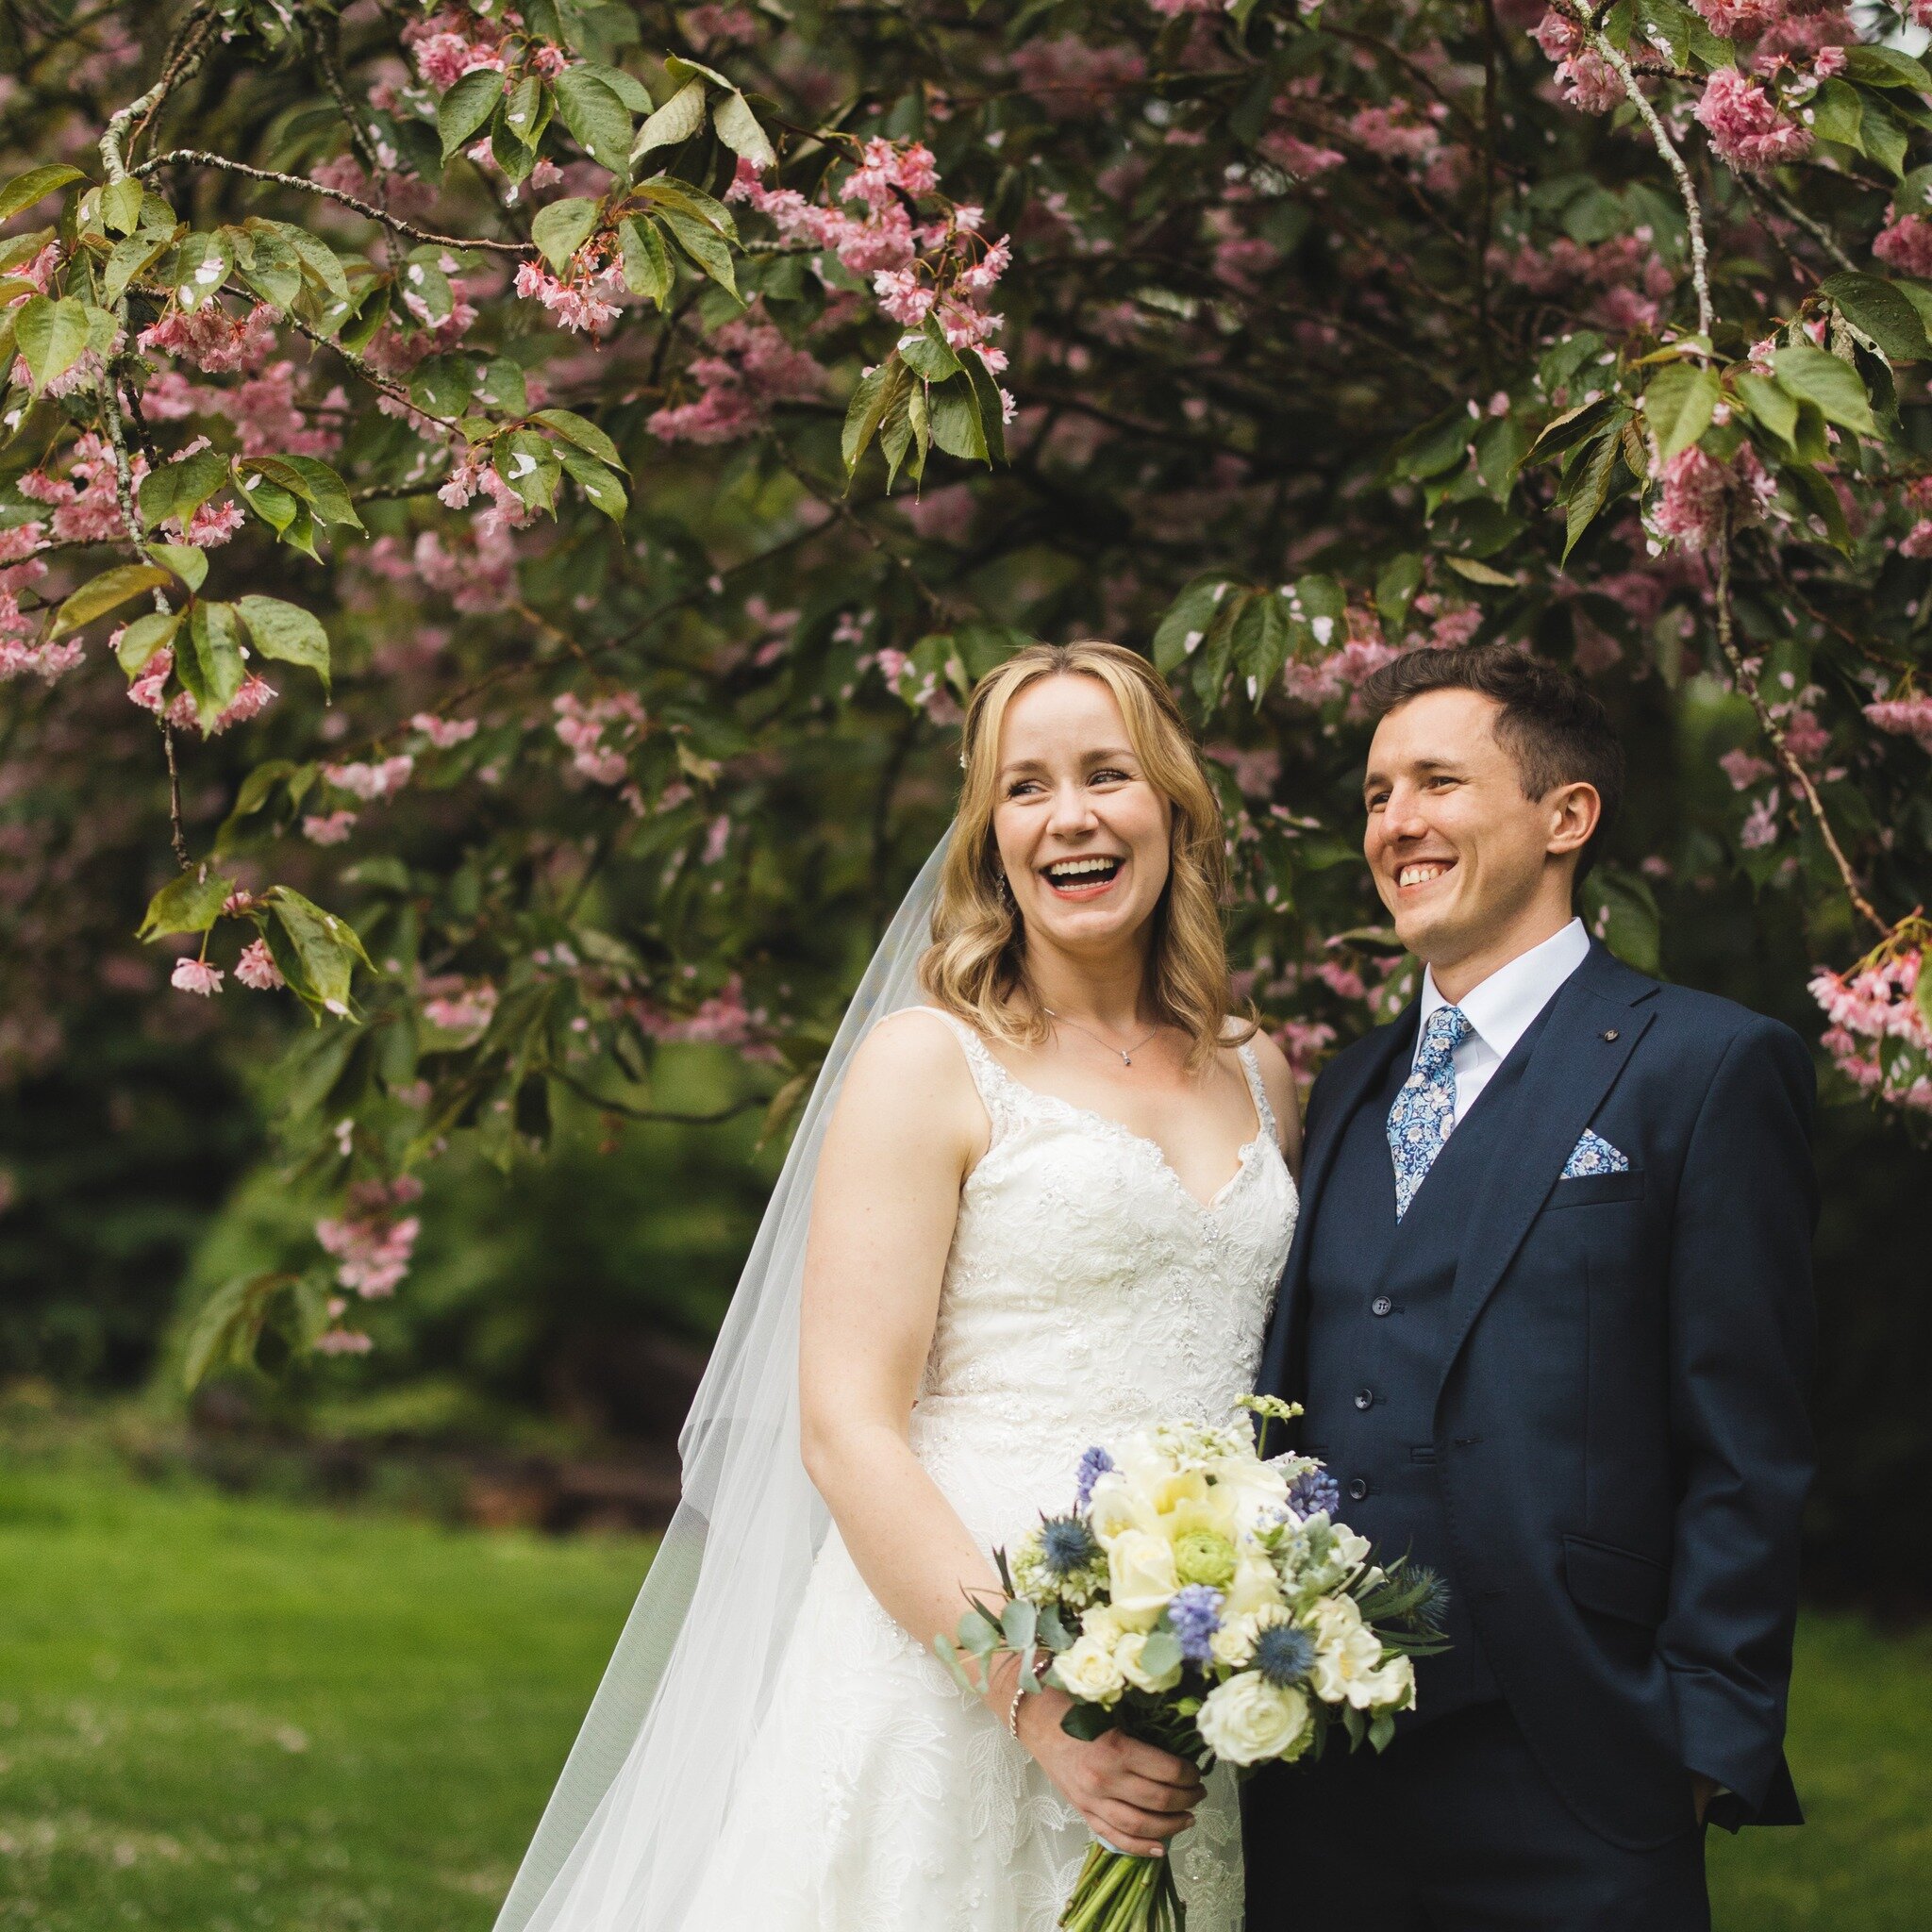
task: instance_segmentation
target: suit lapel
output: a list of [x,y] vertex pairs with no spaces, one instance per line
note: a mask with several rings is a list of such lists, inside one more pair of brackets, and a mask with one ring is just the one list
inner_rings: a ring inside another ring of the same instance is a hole
[[1642,1009],[1657,984],[1624,967],[1599,943],[1552,1000],[1549,1014],[1513,1099],[1513,1117],[1495,1141],[1490,1163],[1469,1198],[1483,1205],[1468,1217],[1452,1293],[1450,1339],[1441,1372],[1444,1382],[1470,1329],[1519,1249],[1584,1130],[1600,1108],[1655,1015]]

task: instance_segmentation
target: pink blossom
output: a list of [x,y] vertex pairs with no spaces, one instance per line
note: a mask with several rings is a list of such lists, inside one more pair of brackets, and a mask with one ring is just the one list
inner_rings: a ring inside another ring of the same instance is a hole
[[1341,998],[1353,1002],[1365,1000],[1368,996],[1366,985],[1358,973],[1331,959],[1319,962],[1313,969],[1314,974]]
[[874,275],[874,287],[884,313],[906,327],[916,328],[922,325],[936,301],[936,291],[922,284],[917,265],[879,271]]
[[621,785],[628,775],[628,752],[641,736],[648,722],[642,707],[633,691],[621,691],[584,702],[573,693],[562,693],[553,701],[556,735],[573,752],[572,767],[592,782],[609,786]]
[[1671,458],[1661,472],[1662,489],[1654,516],[1657,530],[1694,550],[1708,550],[1721,539],[1724,512],[1728,503],[1732,527],[1743,527],[1761,521],[1775,493],[1775,481],[1764,469],[1750,443],[1741,444],[1729,465],[1721,464],[1698,445],[1690,446]]
[[346,842],[358,820],[356,812],[344,809],[322,815],[308,815],[303,819],[302,827],[304,837],[316,845],[331,846]]
[[393,1183],[369,1182],[356,1184],[349,1191],[349,1212],[341,1217],[319,1219],[313,1231],[320,1245],[341,1263],[335,1274],[338,1285],[367,1299],[391,1295],[409,1265],[421,1224],[417,1216],[391,1217],[391,1208],[420,1196],[421,1183],[407,1175]]
[[1594,115],[1608,112],[1625,97],[1622,80],[1601,56],[1585,45],[1579,28],[1565,15],[1551,8],[1531,34],[1555,67],[1555,80],[1564,103]]
[[208,736],[219,735],[235,724],[249,721],[260,713],[278,694],[259,675],[250,673],[234,697],[205,728]]
[[316,1336],[312,1345],[317,1353],[326,1355],[360,1355],[369,1353],[374,1345],[371,1338],[365,1333],[332,1327]]
[[1864,706],[1863,716],[1878,730],[1890,734],[1912,737],[1928,755],[1932,755],[1932,696],[1911,695]]
[[438,750],[447,750],[464,742],[475,736],[479,727],[479,721],[473,719],[462,721],[446,721],[430,713],[419,712],[409,719],[410,727],[423,733]]
[[1092,45],[1072,33],[1025,41],[1008,57],[1023,92],[1039,97],[1047,113],[1059,119],[1096,114],[1110,109],[1122,91],[1145,77],[1145,58],[1131,47]]
[[171,986],[176,990],[207,997],[220,991],[224,977],[223,973],[203,959],[184,956],[176,961],[171,976]]
[[488,1026],[498,1004],[497,989],[488,980],[466,980],[458,975],[443,975],[425,981],[423,990],[426,996],[422,1008],[424,1018],[431,1024],[454,1033],[478,1033]]
[[1899,216],[1894,208],[1892,222],[1879,232],[1872,243],[1874,256],[1900,273],[1921,279],[1932,278],[1932,219],[1920,212]]
[[686,375],[702,391],[696,401],[656,410],[645,425],[660,441],[720,444],[754,432],[778,403],[814,398],[823,393],[826,372],[808,352],[794,348],[770,323],[747,317],[724,325],[710,337],[708,354],[692,358]]
[[1263,153],[1286,172],[1298,179],[1312,180],[1345,163],[1346,157],[1336,149],[1317,145],[1290,133],[1273,131],[1263,136],[1260,145]]
[[1774,798],[1767,797],[1758,801],[1751,809],[1740,832],[1740,842],[1746,851],[1761,849],[1774,843],[1778,836],[1778,824]]
[[258,302],[240,322],[230,317],[218,300],[208,302],[191,313],[173,307],[136,339],[141,349],[178,355],[206,374],[229,374],[258,367],[275,349],[275,310]]
[[1313,1077],[1323,1055],[1337,1038],[1334,1027],[1326,1024],[1290,1020],[1274,1030],[1273,1037],[1283,1051],[1298,1082],[1306,1083]]
[[408,783],[414,771],[414,759],[411,754],[400,754],[376,762],[356,761],[323,766],[321,774],[329,783],[367,803],[392,796]]
[[1691,0],[1697,10],[1715,33],[1726,39],[1757,37],[1784,12],[1784,0]]
[[712,45],[742,45],[752,43],[758,35],[758,22],[746,8],[707,4],[686,9],[680,17],[684,32],[701,51]]
[[1724,754],[1717,760],[1736,791],[1741,791],[1772,775],[1775,768],[1767,761],[1738,747]]
[[639,999],[628,1002],[625,1008],[642,1032],[659,1041],[710,1043],[734,1047],[758,1057],[762,1052],[760,1029],[768,1023],[764,1008],[751,1009],[745,1005],[741,976],[733,974],[716,994],[701,1003],[695,1010],[683,1016],[672,1015]]
[[1760,174],[1808,154],[1813,137],[1808,129],[1786,117],[1765,90],[1730,66],[1713,71],[1694,112],[1697,120],[1708,130],[1712,148],[1726,164],[1740,172]]
[[179,541],[193,547],[208,549],[221,546],[244,525],[246,517],[242,506],[232,498],[219,503],[208,501],[196,508],[185,529],[179,530]]
[[162,708],[164,689],[173,669],[173,651],[164,646],[149,658],[139,675],[131,682],[126,694],[130,702],[158,716]]
[[234,970],[237,981],[253,990],[267,991],[282,988],[286,983],[264,941],[258,938],[244,947]]
[[[615,261],[600,265],[594,238],[571,262],[571,279],[561,280],[541,264],[526,262],[518,269],[514,285],[517,295],[537,299],[566,328],[598,334],[615,321],[620,311],[612,296],[624,290],[621,269]],[[579,260],[589,260],[589,267],[579,268]]]

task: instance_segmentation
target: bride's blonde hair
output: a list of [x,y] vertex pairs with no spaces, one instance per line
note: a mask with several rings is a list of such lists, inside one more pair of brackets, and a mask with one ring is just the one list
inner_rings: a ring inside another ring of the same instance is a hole
[[1170,876],[1155,909],[1148,988],[1159,1018],[1189,1035],[1191,1067],[1208,1064],[1220,1046],[1253,1034],[1252,1021],[1230,1030],[1231,991],[1220,908],[1226,883],[1224,827],[1210,781],[1169,689],[1146,659],[1108,641],[1026,645],[979,681],[971,695],[964,723],[961,793],[931,922],[932,942],[919,963],[922,985],[932,1001],[991,1036],[1023,1047],[1044,1042],[1050,1028],[1024,974],[1024,926],[1006,885],[993,831],[1001,728],[1007,708],[1020,692],[1043,677],[1075,675],[1095,678],[1111,691],[1146,778],[1171,804]]

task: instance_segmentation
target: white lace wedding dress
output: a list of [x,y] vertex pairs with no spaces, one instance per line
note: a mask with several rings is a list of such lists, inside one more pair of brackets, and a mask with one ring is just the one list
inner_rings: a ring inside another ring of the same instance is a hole
[[[931,1349],[910,1426],[913,1449],[982,1546],[1011,1545],[1043,1510],[1070,1507],[1080,1454],[1153,1420],[1182,1416],[1226,1420],[1251,1383],[1298,1206],[1251,1046],[1240,1049],[1257,1113],[1257,1131],[1211,1204],[1193,1197],[1155,1143],[1105,1116],[1024,1087],[954,1017],[923,1008],[958,1034],[991,1124],[991,1145],[965,1182]],[[1051,1932],[1091,1840],[1083,1823],[1003,1724],[886,1614],[866,1589],[834,1527],[820,1552],[759,1736],[686,1924],[692,1932]],[[1194,1828],[1175,1842],[1176,1868],[1192,1932],[1238,1932],[1243,1916],[1239,1823],[1232,1780],[1217,1772]]]

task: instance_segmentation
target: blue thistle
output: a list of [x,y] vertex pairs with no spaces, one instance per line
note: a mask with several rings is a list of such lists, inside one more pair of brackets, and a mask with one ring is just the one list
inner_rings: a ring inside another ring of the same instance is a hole
[[1339,1507],[1341,1497],[1338,1482],[1325,1470],[1318,1467],[1303,1474],[1291,1485],[1286,1499],[1289,1507],[1303,1521],[1315,1514],[1327,1514],[1332,1520]]
[[1308,1633],[1291,1623],[1266,1626],[1256,1638],[1253,1665],[1268,1682],[1283,1689],[1306,1681],[1312,1670],[1316,1655],[1314,1643]]
[[1175,1592],[1168,1607],[1169,1621],[1187,1661],[1205,1666],[1212,1660],[1211,1639],[1221,1626],[1222,1592],[1207,1585],[1188,1585]]
[[1414,1574],[1416,1581],[1423,1586],[1422,1593],[1409,1609],[1405,1620],[1411,1629],[1432,1633],[1441,1631],[1445,1622],[1450,1595],[1449,1588],[1442,1576],[1434,1571],[1419,1566]]
[[1041,1558],[1049,1573],[1058,1579],[1063,1579],[1081,1571],[1099,1558],[1101,1552],[1086,1523],[1078,1516],[1043,1518],[1041,1538]]
[[1082,1457],[1078,1466],[1075,1507],[1084,1512],[1091,1503],[1093,1489],[1100,1476],[1115,1467],[1114,1460],[1103,1447],[1095,1446],[1088,1449]]

